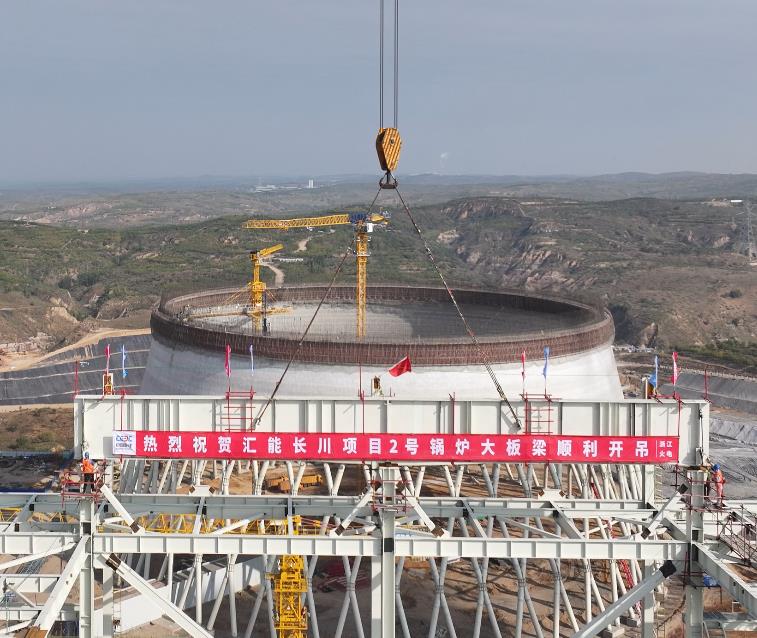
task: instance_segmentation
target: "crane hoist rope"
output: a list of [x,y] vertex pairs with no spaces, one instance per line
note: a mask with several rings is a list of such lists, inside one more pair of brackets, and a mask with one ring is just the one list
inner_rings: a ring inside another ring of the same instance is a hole
[[375,141],[380,167],[384,171],[384,175],[379,182],[379,188],[396,189],[397,181],[393,174],[397,167],[401,150],[402,142],[398,129],[398,114],[399,84],[398,80],[399,68],[399,0],[394,1],[394,43],[393,112],[393,127],[384,127],[384,57],[385,13],[384,8],[385,0],[379,0],[379,122],[379,130]]
[[511,412],[516,425],[521,428],[520,421],[512,405],[506,396],[489,361],[487,354],[469,324],[430,249],[401,194],[397,187],[397,181],[393,174],[397,167],[402,144],[398,129],[399,73],[399,0],[394,0],[394,38],[393,101],[394,111],[393,128],[384,128],[384,70],[385,0],[379,0],[379,82],[380,86],[379,95],[379,132],[376,138],[376,146],[380,167],[385,173],[379,182],[379,192],[383,189],[395,189],[404,209],[423,244],[427,255],[434,269],[441,280],[471,339],[500,397],[506,404]]

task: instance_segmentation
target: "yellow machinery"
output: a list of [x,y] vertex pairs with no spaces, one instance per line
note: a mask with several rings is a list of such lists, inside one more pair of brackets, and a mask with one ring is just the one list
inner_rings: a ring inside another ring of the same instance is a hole
[[[233,315],[246,315],[251,317],[259,331],[263,327],[263,332],[267,332],[266,315],[290,312],[290,308],[281,306],[273,307],[267,305],[266,284],[260,279],[260,267],[263,260],[267,257],[283,249],[283,243],[255,251],[250,251],[250,257],[252,268],[252,278],[246,287],[236,292],[221,302],[219,306],[200,308],[187,308],[183,314],[186,319],[197,319]],[[235,309],[227,307],[238,302],[245,296],[249,297],[249,306],[242,306]]]
[[373,224],[380,223],[387,223],[389,218],[387,213],[341,213],[324,216],[276,220],[270,219],[249,220],[242,225],[247,229],[274,229],[287,230],[291,228],[307,228],[351,224],[355,229],[355,248],[357,277],[356,290],[357,325],[357,335],[359,339],[365,336],[366,328],[366,296],[368,247],[369,239],[368,235],[372,230]]
[[[279,560],[278,573],[266,575],[273,581],[273,589],[276,600],[276,607],[275,626],[279,638],[307,638],[308,620],[307,615],[303,602],[303,597],[307,590],[307,583],[304,573],[305,566],[303,555],[282,555]],[[298,514],[278,522],[274,522],[280,534],[288,534],[299,535],[303,522]]]
[[278,244],[274,246],[250,252],[250,256],[252,267],[252,279],[249,286],[251,311],[261,310],[263,305],[263,296],[266,289],[266,284],[260,280],[260,261],[266,257],[283,249],[283,244]]
[[376,148],[380,166],[383,171],[385,171],[385,175],[379,183],[380,187],[389,189],[396,188],[397,184],[396,180],[393,175],[398,165],[402,142],[400,135],[396,128],[380,128],[376,138]]
[[[277,573],[267,573],[266,578],[272,582],[272,587],[275,597],[275,627],[278,633],[278,638],[307,638],[308,631],[308,615],[302,599],[307,590],[304,557],[300,555],[282,555],[279,560]],[[303,526],[302,516],[294,515],[285,518],[253,521],[244,521],[245,525],[233,525],[234,529],[226,533],[233,534],[270,534],[271,530],[280,535],[319,534],[319,527]],[[198,527],[196,514],[169,515],[160,514],[156,516],[141,516],[136,519],[136,524],[151,532],[192,534]],[[209,519],[203,516],[199,526],[200,532],[204,534],[221,531],[231,523],[227,519]],[[0,521],[8,510],[3,508],[0,512]]]
[[250,252],[250,256],[252,267],[252,279],[249,285],[250,307],[248,313],[253,319],[258,330],[262,329],[264,333],[267,332],[267,315],[272,314],[288,312],[290,309],[283,307],[269,307],[267,303],[266,290],[266,284],[260,278],[260,264],[263,259],[283,249],[283,244],[278,244],[274,246]]

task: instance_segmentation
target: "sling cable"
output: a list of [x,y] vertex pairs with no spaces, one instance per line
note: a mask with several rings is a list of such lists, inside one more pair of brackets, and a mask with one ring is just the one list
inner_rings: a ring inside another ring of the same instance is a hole
[[399,82],[399,0],[394,0],[393,63],[393,127],[384,127],[384,92],[385,80],[384,75],[385,41],[385,0],[379,0],[379,129],[376,139],[376,149],[380,167],[384,174],[379,182],[379,188],[395,190],[406,214],[413,227],[424,246],[425,252],[431,264],[442,283],[462,322],[466,331],[475,347],[479,357],[495,387],[500,398],[507,406],[518,429],[522,429],[522,425],[513,406],[507,397],[493,369],[488,355],[463,313],[452,290],[448,284],[431,250],[410,210],[399,190],[397,180],[394,174],[398,165],[402,143],[398,128]]

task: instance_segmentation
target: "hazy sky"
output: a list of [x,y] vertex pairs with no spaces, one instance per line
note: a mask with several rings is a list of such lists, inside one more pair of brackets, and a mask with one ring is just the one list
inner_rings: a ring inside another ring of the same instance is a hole
[[[0,13],[0,180],[84,180],[212,175],[366,173],[379,172],[372,143],[378,125],[377,0],[222,0],[1,0]],[[405,142],[399,173],[438,171],[453,173],[530,174],[696,170],[726,172],[757,172],[757,82],[757,1],[748,0],[401,0],[401,78],[399,126]]]

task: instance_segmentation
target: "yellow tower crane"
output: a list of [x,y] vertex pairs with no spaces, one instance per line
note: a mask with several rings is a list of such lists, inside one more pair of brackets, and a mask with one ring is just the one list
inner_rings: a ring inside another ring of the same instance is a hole
[[271,229],[288,230],[292,228],[307,228],[351,224],[355,230],[355,248],[357,279],[356,285],[357,335],[359,339],[365,336],[366,326],[366,301],[367,267],[369,234],[373,229],[373,225],[379,223],[386,224],[390,218],[387,212],[380,213],[339,213],[325,216],[287,219],[263,219],[249,220],[243,224],[243,228],[250,229]]
[[[275,625],[279,638],[306,638],[308,631],[308,616],[303,604],[303,596],[307,591],[307,581],[305,576],[304,559],[302,555],[282,555],[279,560],[277,573],[267,574],[267,578],[273,581],[273,590],[276,600]],[[294,515],[283,519],[270,521],[280,534],[300,535],[302,526],[302,520],[300,515]]]
[[252,279],[249,285],[251,311],[261,310],[263,303],[263,296],[266,289],[266,284],[260,278],[260,264],[261,260],[283,249],[283,244],[277,244],[277,245],[255,251],[250,251],[250,256],[252,267]]

